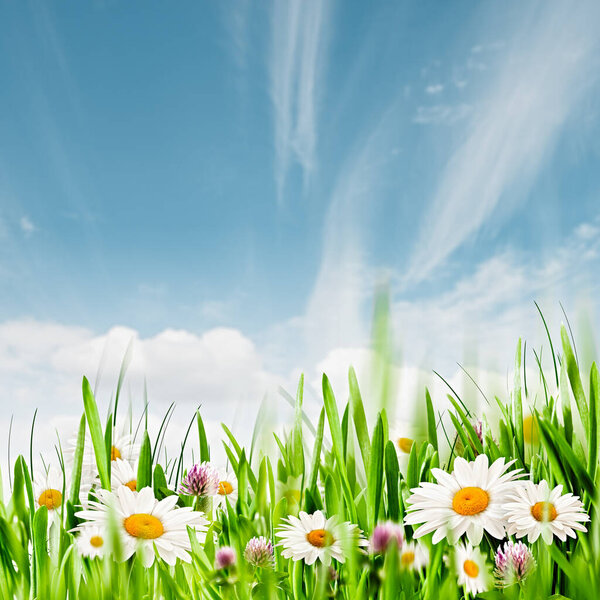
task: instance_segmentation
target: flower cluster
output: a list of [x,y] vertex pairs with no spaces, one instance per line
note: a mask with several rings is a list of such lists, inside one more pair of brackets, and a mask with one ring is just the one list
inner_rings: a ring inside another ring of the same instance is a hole
[[[168,496],[160,501],[155,498],[152,488],[146,487],[138,492],[134,492],[126,486],[120,486],[113,493],[103,489],[97,491],[98,500],[90,502],[90,508],[77,512],[76,516],[87,522],[78,528],[80,538],[90,539],[90,546],[104,549],[110,524],[114,523],[118,533],[121,551],[121,557],[124,561],[137,552],[144,566],[149,567],[154,563],[155,551],[167,564],[174,565],[178,558],[185,562],[190,562],[191,543],[188,533],[188,526],[195,531],[199,541],[203,542],[207,528],[207,521],[202,513],[195,511],[188,507],[175,507],[179,498],[175,495]],[[88,552],[87,556],[92,556],[94,552]]]
[[[551,490],[544,479],[538,484],[520,479],[520,469],[509,470],[514,461],[505,462],[504,458],[499,458],[490,467],[487,455],[481,454],[471,463],[460,457],[455,459],[452,474],[436,468],[430,470],[438,483],[423,482],[416,488],[412,489],[405,524],[418,526],[413,534],[416,539],[433,532],[432,543],[436,544],[445,538],[454,545],[465,533],[469,543],[456,546],[454,560],[458,581],[470,593],[477,593],[485,590],[489,584],[489,574],[484,557],[476,547],[480,544],[484,532],[499,540],[510,534],[520,538],[527,537],[528,542],[533,543],[541,536],[546,544],[551,544],[554,536],[563,541],[568,537],[576,538],[575,531],[586,531],[584,524],[589,519],[579,498],[570,493],[563,494],[561,484]],[[496,558],[496,574],[502,586],[524,580],[536,564],[526,545],[509,542],[499,549]]]
[[[84,565],[92,566],[92,560],[108,557],[117,561],[133,560],[150,569],[157,561],[163,574],[180,561],[194,564],[185,573],[201,569],[208,583],[225,592],[237,592],[237,585],[248,583],[259,590],[272,584],[285,592],[287,573],[304,575],[294,586],[313,580],[327,595],[335,595],[351,569],[362,569],[362,584],[377,596],[395,592],[398,585],[414,588],[411,598],[430,585],[462,586],[465,599],[496,587],[495,596],[516,596],[546,574],[545,560],[535,578],[529,578],[537,565],[532,551],[557,541],[564,542],[587,530],[588,515],[579,497],[538,477],[539,472],[552,474],[550,466],[532,469],[531,477],[504,456],[491,461],[476,441],[509,455],[511,449],[494,441],[487,421],[472,421],[472,446],[465,444],[457,453],[477,452],[473,461],[456,456],[447,470],[428,466],[435,455],[431,446],[419,443],[419,432],[404,425],[394,430],[385,446],[384,486],[371,489],[370,461],[337,496],[329,459],[314,472],[316,476],[308,486],[306,475],[279,461],[276,480],[266,459],[257,477],[248,461],[239,482],[235,473],[206,461],[194,464],[179,477],[179,463],[172,461],[173,468],[154,467],[153,487],[139,485],[148,465],[138,466],[139,450],[128,433],[114,434],[110,454],[110,478],[99,472],[87,446],[78,446],[77,465],[83,456],[79,501],[75,507],[65,501],[74,493],[69,469],[46,469],[34,477],[34,498],[43,518],[48,509],[48,547],[61,527],[74,534],[74,545]],[[406,482],[411,476],[398,477],[404,460],[414,467],[427,479],[407,491]],[[74,464],[72,447],[65,452],[64,467]],[[389,469],[389,461],[398,459],[397,489],[393,491],[395,464]],[[374,514],[386,514],[388,520],[373,523]],[[235,469],[241,464],[242,452],[239,447],[240,463],[228,452]],[[574,543],[566,549],[573,558]],[[371,534],[365,537],[359,525]],[[338,516],[331,506],[341,508]]]
[[225,469],[219,469],[207,461],[199,464],[194,465],[183,479],[180,488],[180,493],[184,495],[213,498],[217,507],[225,507],[227,499],[233,504],[237,499],[237,484],[235,476]]
[[[145,566],[151,565],[157,555],[169,564],[174,564],[177,558],[189,563],[191,548],[187,528],[190,527],[196,531],[199,541],[203,542],[208,523],[205,514],[188,507],[177,507],[178,496],[174,494],[159,501],[150,486],[137,491],[136,474],[130,462],[117,457],[112,461],[111,476],[111,491],[100,489],[93,490],[95,499],[84,505],[84,509],[76,513],[77,517],[85,521],[75,529],[77,547],[82,555],[91,558],[103,556],[107,552],[108,526],[112,519],[117,525],[122,558],[127,559],[137,552]],[[234,502],[237,497],[237,481],[226,469],[218,469],[210,463],[202,463],[191,468],[181,485],[181,493],[197,496],[213,496],[217,507],[222,507],[227,499]],[[40,502],[53,506],[63,503],[57,489],[58,483],[47,483],[40,493]],[[215,567],[222,570],[235,564],[235,552],[230,548],[225,547],[216,552]]]

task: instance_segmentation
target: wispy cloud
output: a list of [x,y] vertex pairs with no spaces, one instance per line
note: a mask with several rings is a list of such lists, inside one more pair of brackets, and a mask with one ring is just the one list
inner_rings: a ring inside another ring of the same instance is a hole
[[525,21],[524,28],[514,39],[504,66],[492,87],[488,100],[483,101],[467,126],[465,141],[458,147],[448,161],[433,199],[423,221],[409,264],[407,283],[425,279],[489,219],[509,186],[516,185],[526,192],[553,148],[558,135],[590,81],[598,77],[597,63],[592,61],[598,40],[595,24],[600,14],[600,4],[587,3],[588,10],[573,11],[565,4],[542,3],[542,10],[534,13],[535,28]]
[[401,332],[403,345],[412,349],[408,360],[413,364],[424,364],[438,368],[450,368],[454,362],[464,360],[462,354],[466,352],[488,367],[508,364],[517,339],[520,335],[531,344],[543,343],[545,335],[533,304],[535,300],[540,303],[550,324],[553,337],[563,316],[559,307],[559,299],[572,317],[578,309],[587,304],[587,299],[597,297],[599,286],[593,275],[598,269],[600,261],[600,223],[595,222],[581,224],[559,245],[555,245],[548,257],[506,249],[479,263],[471,273],[465,273],[450,289],[431,294],[424,298],[406,300],[398,297],[394,304],[396,331]]
[[427,86],[425,90],[427,94],[433,95],[441,93],[444,89],[444,85],[440,84],[432,84]]
[[21,230],[27,237],[34,233],[37,229],[36,225],[34,224],[28,216],[21,216],[19,223]]
[[236,67],[239,71],[243,71],[246,67],[247,63],[248,43],[248,15],[250,7],[249,0],[234,0],[220,3],[219,5],[222,9],[224,25],[229,36],[227,40],[231,42],[228,47]]
[[[323,245],[319,270],[304,316],[305,332],[308,340],[319,340],[317,352],[337,346],[352,344],[364,339],[365,330],[364,305],[371,299],[376,277],[374,270],[367,265],[366,254],[367,241],[365,237],[370,216],[382,198],[382,183],[385,179],[386,170],[394,163],[397,141],[394,126],[398,105],[394,104],[382,115],[364,138],[359,140],[354,151],[350,152],[336,179],[323,229]],[[314,352],[310,359],[316,358]]]
[[414,123],[426,125],[434,124],[439,125],[439,124],[450,125],[462,120],[471,114],[473,107],[465,103],[461,103],[454,105],[439,104],[431,106],[421,106],[417,107],[417,111],[413,118]]
[[329,3],[318,0],[275,0],[273,4],[272,27],[272,45],[270,50],[271,92],[274,109],[275,153],[275,173],[278,201],[282,202],[289,169],[295,162],[301,167],[306,183],[315,167],[317,140],[317,107],[319,76],[324,64]]

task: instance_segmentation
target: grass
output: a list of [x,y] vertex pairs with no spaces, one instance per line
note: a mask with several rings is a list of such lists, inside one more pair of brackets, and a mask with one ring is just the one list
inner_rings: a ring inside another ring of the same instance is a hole
[[[472,460],[484,452],[491,462],[500,457],[513,460],[535,482],[544,479],[580,497],[591,519],[587,533],[578,533],[576,539],[546,545],[539,540],[530,546],[538,566],[525,581],[502,589],[491,586],[480,598],[592,598],[600,591],[600,525],[597,516],[599,497],[598,430],[600,386],[596,364],[583,374],[567,330],[561,329],[561,349],[550,346],[551,368],[544,372],[539,354],[534,352],[542,393],[533,395],[533,382],[526,379],[522,343],[517,344],[514,385],[509,397],[488,400],[498,406],[500,417],[491,423],[484,419],[481,433],[476,430],[477,419],[453,390],[448,397],[450,409],[441,415],[427,389],[416,399],[425,434],[416,437],[405,460],[400,462],[387,417],[389,374],[383,358],[377,366],[383,397],[377,400],[382,409],[369,425],[356,374],[349,369],[349,401],[338,401],[326,375],[322,382],[323,407],[315,424],[304,413],[302,377],[294,400],[294,418],[285,435],[275,435],[278,454],[263,456],[255,445],[260,419],[250,448],[244,448],[224,425],[224,449],[237,479],[238,500],[216,511],[209,501],[178,494],[180,479],[192,465],[185,463],[184,447],[192,445],[200,462],[211,459],[201,412],[196,413],[181,441],[181,453],[169,460],[160,458],[171,407],[155,440],[151,439],[141,418],[138,436],[137,489],[150,485],[157,499],[178,495],[178,505],[204,508],[211,524],[203,544],[190,529],[191,562],[169,566],[160,559],[146,569],[137,555],[123,562],[112,558],[119,555],[118,522],[107,533],[108,556],[95,559],[83,557],[76,548],[73,529],[82,523],[76,516],[84,474],[85,439],[91,438],[98,479],[96,486],[111,489],[111,452],[118,402],[103,424],[90,384],[83,378],[83,411],[72,461],[65,461],[59,447],[57,460],[67,472],[61,493],[63,500],[50,527],[48,508],[36,502],[30,460],[20,456],[10,465],[12,488],[0,494],[0,597],[4,599],[170,599],[265,598],[298,600],[329,597],[357,600],[363,598],[445,599],[462,598],[464,593],[446,559],[455,549],[445,541],[433,546],[430,535],[421,540],[430,553],[427,565],[420,573],[400,569],[397,547],[377,555],[358,550],[351,540],[344,545],[346,563],[308,565],[283,558],[281,546],[275,546],[273,566],[255,567],[243,558],[246,544],[254,536],[264,536],[276,543],[275,533],[288,515],[319,510],[357,525],[368,539],[377,523],[404,520],[409,492],[421,482],[435,481],[430,470],[437,466],[451,473],[457,456]],[[237,556],[236,565],[225,569],[215,568],[215,553],[220,546],[232,546]],[[499,541],[485,534],[480,548],[491,566]],[[407,525],[404,536],[410,541],[414,531]],[[382,344],[382,355],[388,352],[388,342]],[[125,375],[122,369],[116,399]]]

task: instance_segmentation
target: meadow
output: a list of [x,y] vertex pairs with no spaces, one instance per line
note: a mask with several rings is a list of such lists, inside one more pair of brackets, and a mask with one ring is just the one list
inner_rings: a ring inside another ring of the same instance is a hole
[[[526,352],[518,341],[512,391],[504,398],[484,396],[499,418],[473,413],[449,385],[443,411],[426,388],[417,397],[417,421],[409,434],[388,423],[386,399],[363,398],[354,370],[349,368],[349,398],[336,398],[326,374],[322,380],[322,410],[313,423],[303,409],[303,378],[298,382],[293,419],[283,431],[272,432],[278,453],[264,454],[256,443],[264,423],[258,418],[251,445],[243,448],[224,423],[225,465],[213,464],[201,411],[193,414],[186,432],[168,431],[168,413],[153,440],[147,431],[147,410],[135,420],[118,412],[122,375],[106,419],[102,419],[88,380],[82,379],[83,412],[77,433],[57,447],[52,462],[19,455],[10,465],[10,486],[0,494],[0,597],[4,599],[82,600],[119,599],[343,599],[592,598],[600,588],[600,559],[598,423],[600,386],[596,364],[583,373],[570,332],[562,327],[560,349],[548,338],[545,370],[540,352],[531,352],[537,365],[536,391],[524,363]],[[169,457],[162,450],[165,436],[179,436],[180,453]],[[376,402],[381,409],[369,424],[365,404]],[[194,448],[193,463],[185,449]],[[385,396],[385,368],[381,395]]]

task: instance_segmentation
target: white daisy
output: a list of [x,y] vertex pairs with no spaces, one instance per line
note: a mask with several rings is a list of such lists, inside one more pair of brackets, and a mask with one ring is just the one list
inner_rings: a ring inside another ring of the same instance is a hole
[[469,544],[458,543],[454,549],[453,559],[453,563],[457,578],[458,585],[464,586],[466,597],[470,594],[474,596],[485,591],[491,586],[492,578],[484,556],[478,548],[474,548]]
[[230,504],[234,507],[238,497],[237,480],[234,474],[225,469],[219,469],[219,481],[217,494],[213,498],[215,508],[218,507],[225,509],[227,500],[229,500]]
[[312,565],[318,558],[324,565],[329,565],[332,558],[341,563],[345,562],[344,551],[351,545],[365,546],[369,543],[360,535],[360,531],[357,526],[348,522],[340,523],[335,516],[327,519],[320,510],[310,515],[300,510],[299,518],[291,515],[286,518],[287,522],[275,535],[282,540],[276,545],[283,547],[282,556],[296,561],[304,560],[307,565]]
[[521,469],[505,472],[515,461],[505,463],[503,458],[499,458],[490,467],[487,455],[482,454],[477,457],[475,461],[469,462],[460,457],[455,459],[453,472],[449,474],[438,468],[430,470],[438,483],[421,482],[420,487],[411,490],[412,494],[407,500],[409,512],[405,518],[405,524],[412,525],[424,523],[415,530],[414,537],[418,538],[433,532],[433,544],[439,543],[445,536],[451,544],[458,539],[466,532],[470,542],[474,545],[480,544],[484,529],[497,539],[504,538],[504,511],[503,506],[514,486],[514,480]]
[[429,563],[429,551],[425,546],[417,542],[412,541],[404,543],[400,549],[400,564],[402,569],[418,571],[424,568]]
[[135,493],[125,486],[121,486],[113,492],[97,490],[99,501],[90,502],[91,509],[78,512],[76,516],[105,528],[111,520],[115,520],[118,527],[124,559],[128,559],[137,551],[145,567],[151,567],[155,558],[155,549],[161,559],[173,566],[178,558],[189,563],[191,546],[187,530],[188,526],[194,528],[203,544],[208,523],[201,512],[193,511],[191,507],[175,508],[179,496],[171,495],[158,502],[154,495],[151,487],[145,487],[139,493]]
[[104,529],[96,525],[84,525],[77,529],[77,535],[75,539],[76,546],[80,554],[85,557],[91,558],[102,557],[106,551],[107,542],[106,541],[106,534]]
[[[126,427],[120,429],[114,428],[112,433],[111,460],[122,459],[133,463],[137,460],[139,453],[139,445],[133,442],[133,435],[129,433]],[[88,432],[85,437],[83,457],[83,473],[89,472],[91,480],[98,475],[95,454],[90,434]],[[77,443],[77,437],[75,436],[68,440],[64,453],[66,464],[72,465],[73,464]]]
[[134,443],[133,435],[129,433],[124,429],[119,432],[114,428],[113,433],[111,451],[111,461],[115,461],[117,459],[125,460],[133,464],[136,462],[139,456],[139,445]]
[[526,536],[529,543],[533,543],[541,535],[546,544],[551,544],[554,535],[564,542],[568,536],[576,538],[575,530],[586,532],[586,528],[582,523],[589,521],[589,516],[585,513],[579,497],[569,493],[562,495],[563,485],[558,485],[551,491],[547,482],[543,479],[538,485],[528,480],[515,488],[504,506],[508,523],[508,533],[519,538]]
[[415,442],[415,428],[410,422],[406,421],[396,420],[390,428],[390,432],[389,439],[393,442],[399,457],[399,458],[408,457]]
[[[89,433],[85,436],[82,466],[82,478],[86,479],[90,481],[94,480],[97,475],[97,471],[95,457],[90,435]],[[70,472],[72,471],[78,439],[76,435],[67,441],[63,454],[65,462],[66,470]]]
[[[82,465],[80,489],[80,503],[83,507],[87,507],[88,503],[88,495],[93,486],[101,487],[99,477],[95,454],[91,438],[88,431],[85,440]],[[111,448],[111,461],[112,459],[111,472],[115,467],[116,460],[124,460],[132,464],[136,461],[139,455],[139,446],[133,443],[133,436],[129,434],[123,429],[120,434],[116,428],[113,432],[113,440]],[[74,460],[77,443],[77,437],[72,437],[68,442],[64,451],[65,463],[65,470],[70,473],[73,469]]]
[[69,482],[64,481],[63,473],[54,467],[50,467],[47,471],[41,471],[35,474],[33,482],[35,500],[37,507],[46,506],[48,510],[48,520],[49,524],[54,521],[60,521],[65,499],[63,495],[69,494]]
[[411,450],[415,443],[416,434],[416,430],[413,424],[408,421],[400,420],[396,420],[390,427],[389,439],[391,440],[395,447],[398,459],[399,467],[402,472],[406,471]]
[[135,492],[137,484],[137,475],[130,463],[118,458],[111,463],[111,489],[114,490],[121,486],[125,486]]

